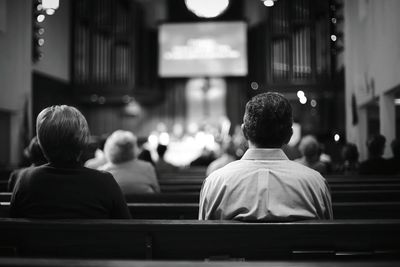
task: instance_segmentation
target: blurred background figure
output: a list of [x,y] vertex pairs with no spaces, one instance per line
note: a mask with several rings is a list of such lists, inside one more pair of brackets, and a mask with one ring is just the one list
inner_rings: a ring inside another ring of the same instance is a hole
[[126,197],[133,194],[152,193],[157,193],[161,191],[156,176],[154,167],[149,163],[137,158],[138,152],[137,137],[129,131],[117,130],[106,141],[104,149],[105,156],[108,162],[106,164],[99,168],[99,170],[107,171],[111,173],[121,188],[122,191]]
[[396,139],[392,141],[391,146],[393,157],[388,160],[389,162],[389,166],[391,174],[399,174],[400,172],[400,141],[397,139]]
[[171,172],[176,171],[179,169],[178,168],[165,160],[164,156],[168,148],[168,146],[166,145],[158,144],[157,148],[158,160],[155,165],[156,170],[158,175],[156,176],[160,178],[161,176],[160,174],[164,172]]
[[10,175],[8,183],[8,191],[13,191],[15,184],[19,177],[21,172],[28,168],[39,166],[44,164],[48,162],[47,161],[43,154],[43,153],[39,145],[37,137],[35,137],[37,136],[33,137],[29,145],[24,151],[24,155],[27,159],[30,164],[30,166],[25,168],[18,169],[13,171]]
[[236,125],[234,129],[234,132],[232,136],[232,141],[234,146],[236,150],[235,153],[236,158],[241,158],[247,150],[248,148],[248,143],[244,135],[240,125]]
[[338,172],[342,174],[349,175],[357,174],[359,170],[359,153],[356,145],[352,143],[348,143],[342,148],[342,152],[341,152],[343,160],[344,160],[343,164],[338,171]]
[[209,164],[206,171],[206,177],[214,171],[223,167],[229,163],[234,161],[238,159],[236,155],[237,148],[234,143],[233,141],[224,142],[226,143],[222,145],[222,151],[223,151],[222,155]]
[[314,136],[310,135],[305,135],[301,140],[299,145],[299,149],[301,153],[303,156],[300,158],[296,160],[298,162],[317,171],[321,173],[322,175],[327,174],[327,167],[326,163],[325,163],[320,160],[321,150],[320,145]]
[[204,147],[202,151],[200,156],[190,163],[190,167],[199,166],[207,166],[213,161],[216,159],[214,152],[206,147]]
[[88,168],[96,169],[102,166],[107,163],[107,161],[104,154],[104,146],[106,139],[105,137],[101,137],[97,140],[95,140],[88,146],[94,146],[94,157],[89,159],[85,162],[84,166]]
[[298,146],[300,142],[301,138],[301,126],[299,123],[293,122],[292,128],[293,132],[292,136],[288,144],[284,144],[282,148],[286,155],[290,160],[294,160],[302,157],[302,155],[299,150]]
[[152,165],[155,166],[155,163],[153,159],[150,151],[147,147],[147,142],[148,138],[147,137],[141,138],[139,138],[137,142],[138,148],[138,159],[148,162]]
[[379,134],[372,136],[367,142],[368,156],[368,160],[361,162],[359,170],[359,174],[366,174],[364,175],[373,174],[386,174],[386,175],[391,173],[388,160],[383,158],[384,148],[385,150],[386,139],[383,135]]

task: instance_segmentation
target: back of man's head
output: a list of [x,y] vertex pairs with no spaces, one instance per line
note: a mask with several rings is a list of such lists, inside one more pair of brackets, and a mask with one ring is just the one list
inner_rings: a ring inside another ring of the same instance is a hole
[[371,157],[379,157],[383,155],[386,141],[386,138],[382,135],[378,134],[373,136],[367,141],[367,147]]
[[288,100],[281,94],[273,92],[269,92],[254,96],[246,105],[246,108],[242,126],[245,137],[254,145],[261,148],[279,148],[290,140],[292,133],[292,109]]

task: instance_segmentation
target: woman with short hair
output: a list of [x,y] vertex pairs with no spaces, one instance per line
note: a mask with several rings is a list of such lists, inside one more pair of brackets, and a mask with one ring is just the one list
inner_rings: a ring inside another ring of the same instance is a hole
[[32,168],[24,172],[16,184],[11,198],[10,217],[66,219],[78,218],[107,219],[119,219],[130,218],[129,210],[120,189],[111,174],[83,167],[80,158],[87,145],[89,137],[89,129],[85,117],[75,108],[68,105],[46,107],[38,116],[36,124],[38,142],[45,156],[49,163],[38,167]]

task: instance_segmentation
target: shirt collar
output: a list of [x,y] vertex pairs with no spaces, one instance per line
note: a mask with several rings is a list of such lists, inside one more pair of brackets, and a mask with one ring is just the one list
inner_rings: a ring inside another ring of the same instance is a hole
[[282,149],[266,149],[256,148],[252,148],[247,150],[241,159],[244,160],[288,160],[288,158]]

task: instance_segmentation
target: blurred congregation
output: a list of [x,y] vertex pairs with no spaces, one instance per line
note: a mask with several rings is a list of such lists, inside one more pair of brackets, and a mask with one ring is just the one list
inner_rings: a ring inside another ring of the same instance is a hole
[[263,266],[398,266],[400,255],[400,62],[399,0],[33,0],[0,0],[0,266]]

